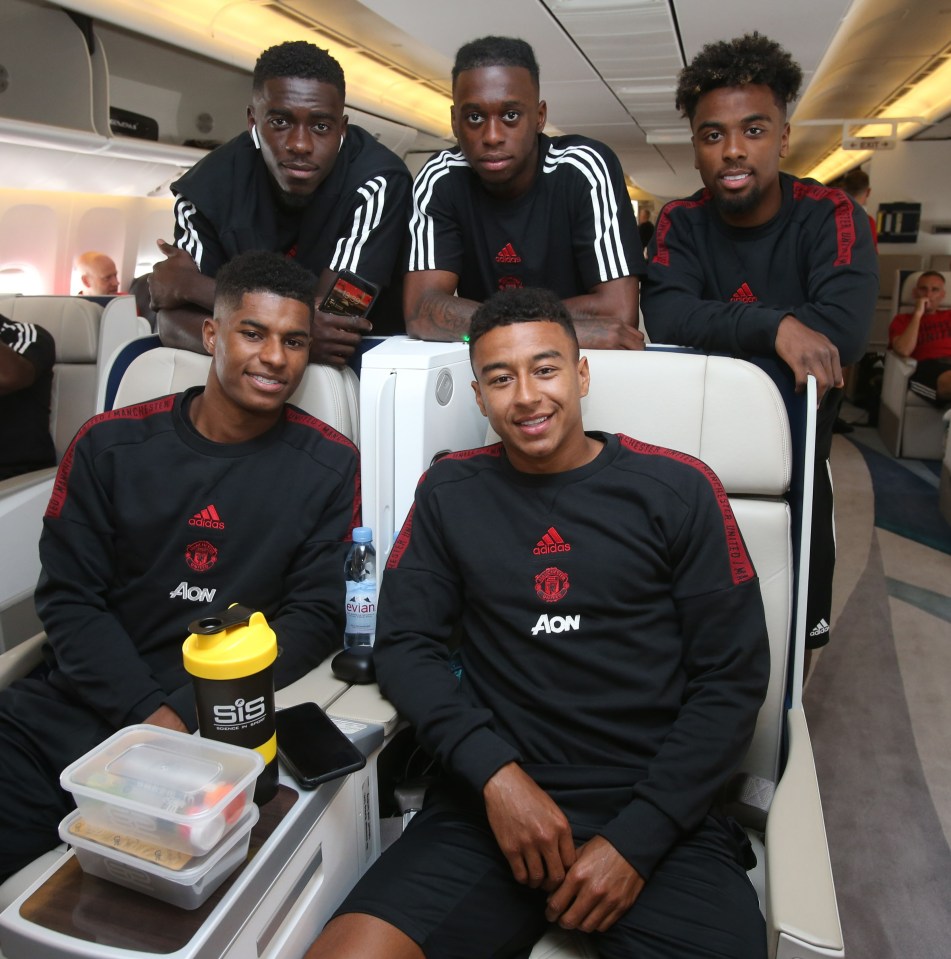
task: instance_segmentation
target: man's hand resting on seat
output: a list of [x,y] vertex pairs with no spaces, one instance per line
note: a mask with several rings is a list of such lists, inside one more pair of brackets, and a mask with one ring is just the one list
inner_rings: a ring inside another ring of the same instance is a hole
[[807,375],[811,374],[816,378],[817,398],[820,402],[830,388],[844,386],[844,381],[837,348],[825,335],[811,329],[790,314],[781,319],[775,341],[776,354],[790,367],[794,375],[796,392],[804,390]]

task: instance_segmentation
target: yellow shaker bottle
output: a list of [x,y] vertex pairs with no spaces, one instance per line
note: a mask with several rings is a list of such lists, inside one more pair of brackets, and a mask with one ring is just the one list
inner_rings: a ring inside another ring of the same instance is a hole
[[222,613],[203,617],[189,624],[190,635],[183,644],[184,666],[193,677],[200,736],[253,749],[264,758],[266,765],[255,786],[254,800],[259,806],[273,798],[277,789],[278,776],[273,677],[273,664],[277,656],[276,637],[262,613],[234,604]]

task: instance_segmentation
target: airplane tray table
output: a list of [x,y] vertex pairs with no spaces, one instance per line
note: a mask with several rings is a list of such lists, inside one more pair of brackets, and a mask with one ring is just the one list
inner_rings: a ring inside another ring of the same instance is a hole
[[[260,808],[261,818],[253,829],[247,861],[199,908],[189,911],[84,873],[70,850],[0,915],[0,943],[5,959],[63,959],[75,957],[127,959],[160,956],[193,959],[300,956],[369,862],[379,843],[371,840],[365,812],[372,763],[362,771],[328,782],[312,791],[301,791],[283,771],[277,797]],[[383,741],[383,727],[369,724],[360,729],[347,728],[348,736],[370,757]]]

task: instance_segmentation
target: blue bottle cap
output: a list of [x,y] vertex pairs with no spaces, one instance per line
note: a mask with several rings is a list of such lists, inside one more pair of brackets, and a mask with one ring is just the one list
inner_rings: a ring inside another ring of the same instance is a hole
[[354,543],[366,544],[372,542],[372,530],[370,527],[362,526],[353,528],[352,539]]

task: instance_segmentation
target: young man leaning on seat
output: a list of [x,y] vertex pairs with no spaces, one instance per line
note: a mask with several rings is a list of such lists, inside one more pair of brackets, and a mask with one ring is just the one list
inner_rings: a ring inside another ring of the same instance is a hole
[[820,403],[817,415],[811,562],[809,570],[806,653],[829,642],[835,545],[830,455],[833,430],[842,395],[842,366],[855,362],[864,354],[878,293],[877,261],[867,215],[845,192],[779,172],[789,144],[788,106],[798,95],[803,73],[786,50],[765,36],[754,34],[706,45],[680,75],[675,104],[690,121],[696,163],[704,188],[690,197],[667,204],[661,212],[650,248],[642,304],[647,330],[653,340],[750,358],[766,369],[784,394],[802,390],[810,373],[816,378]]

